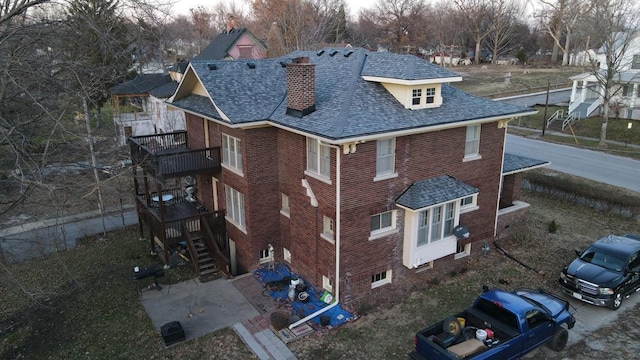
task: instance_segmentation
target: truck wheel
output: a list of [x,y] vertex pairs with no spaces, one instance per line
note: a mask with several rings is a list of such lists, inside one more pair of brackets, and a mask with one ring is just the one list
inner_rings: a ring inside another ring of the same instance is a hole
[[549,348],[550,348],[555,351],[560,351],[566,346],[568,339],[568,332],[566,328],[560,327],[555,332],[552,338],[551,338],[547,344]]
[[620,292],[616,292],[613,297],[612,301],[609,306],[610,309],[614,310],[618,310],[620,307],[622,303],[623,299],[622,293]]

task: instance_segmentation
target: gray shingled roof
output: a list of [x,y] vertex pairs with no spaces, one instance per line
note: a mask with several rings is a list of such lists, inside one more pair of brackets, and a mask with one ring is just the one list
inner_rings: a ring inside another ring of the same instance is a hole
[[[333,140],[380,134],[396,131],[416,129],[493,117],[509,117],[532,111],[527,108],[474,96],[446,84],[442,86],[443,105],[437,108],[408,110],[400,103],[379,83],[362,80],[364,69],[369,76],[390,76],[405,80],[412,80],[416,77],[450,77],[456,74],[410,55],[373,52],[358,48],[348,49],[327,49],[323,52],[298,51],[281,58],[271,59],[227,61],[191,61],[194,70],[218,108],[229,118],[232,124],[243,124],[267,120],[291,129]],[[305,55],[315,67],[316,83],[316,111],[301,118],[287,115],[285,68],[280,64]],[[206,114],[203,108],[198,108],[199,113],[214,118],[219,118],[216,113]],[[182,107],[182,99],[176,99],[174,106]],[[248,68],[247,63],[254,63],[256,68]],[[392,68],[394,58],[399,69]],[[216,70],[210,70],[209,64],[215,65]],[[333,56],[329,55],[334,51],[338,52]],[[380,67],[376,73],[376,63]]]
[[173,81],[170,82],[162,85],[153,89],[149,92],[149,94],[157,98],[168,98],[172,96],[175,92],[177,88],[178,84],[177,82]]
[[234,28],[229,31],[225,31],[219,34],[196,56],[191,60],[221,60],[227,57],[230,49],[246,30],[245,28],[236,29]]
[[548,161],[544,161],[516,155],[507,153],[506,152],[504,156],[503,167],[502,175],[506,175],[523,171],[543,166],[547,166],[551,163]]
[[144,74],[138,76],[131,80],[121,83],[110,88],[109,92],[114,95],[124,95],[147,94],[152,90],[165,84],[172,82],[170,76],[166,74]]
[[478,189],[455,179],[455,178],[446,175],[413,182],[396,200],[396,204],[414,210],[421,209],[430,206],[462,198],[478,193]]

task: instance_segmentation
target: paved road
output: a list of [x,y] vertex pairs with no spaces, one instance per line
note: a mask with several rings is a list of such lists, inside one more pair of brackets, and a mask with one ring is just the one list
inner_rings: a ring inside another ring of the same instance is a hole
[[552,162],[547,168],[570,174],[640,192],[640,160],[611,155],[601,152],[546,142],[509,134],[507,135],[506,152],[513,154]]
[[[546,92],[541,92],[532,94],[501,98],[494,100],[508,103],[527,107],[531,107],[535,105],[544,105],[546,102]],[[549,101],[548,99],[550,105],[563,104],[567,107],[570,100],[571,89],[563,89],[559,90],[549,91]]]

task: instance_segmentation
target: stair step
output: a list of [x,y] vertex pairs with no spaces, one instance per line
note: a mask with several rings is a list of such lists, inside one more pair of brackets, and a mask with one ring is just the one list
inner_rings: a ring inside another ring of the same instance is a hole
[[199,258],[199,259],[198,263],[200,264],[213,263],[213,259],[211,257],[208,257],[204,258]]
[[219,271],[217,268],[211,268],[213,269],[209,269],[200,271],[200,276],[203,276],[215,273]]

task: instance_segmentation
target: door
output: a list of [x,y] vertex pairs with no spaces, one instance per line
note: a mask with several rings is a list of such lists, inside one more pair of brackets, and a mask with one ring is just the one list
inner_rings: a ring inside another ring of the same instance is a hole
[[[546,315],[538,310],[531,310],[526,313],[526,326],[523,327],[524,344],[523,345],[523,352],[527,352],[528,350],[538,346],[552,337],[555,329],[552,322],[550,320]],[[525,327],[529,327],[527,332]]]

